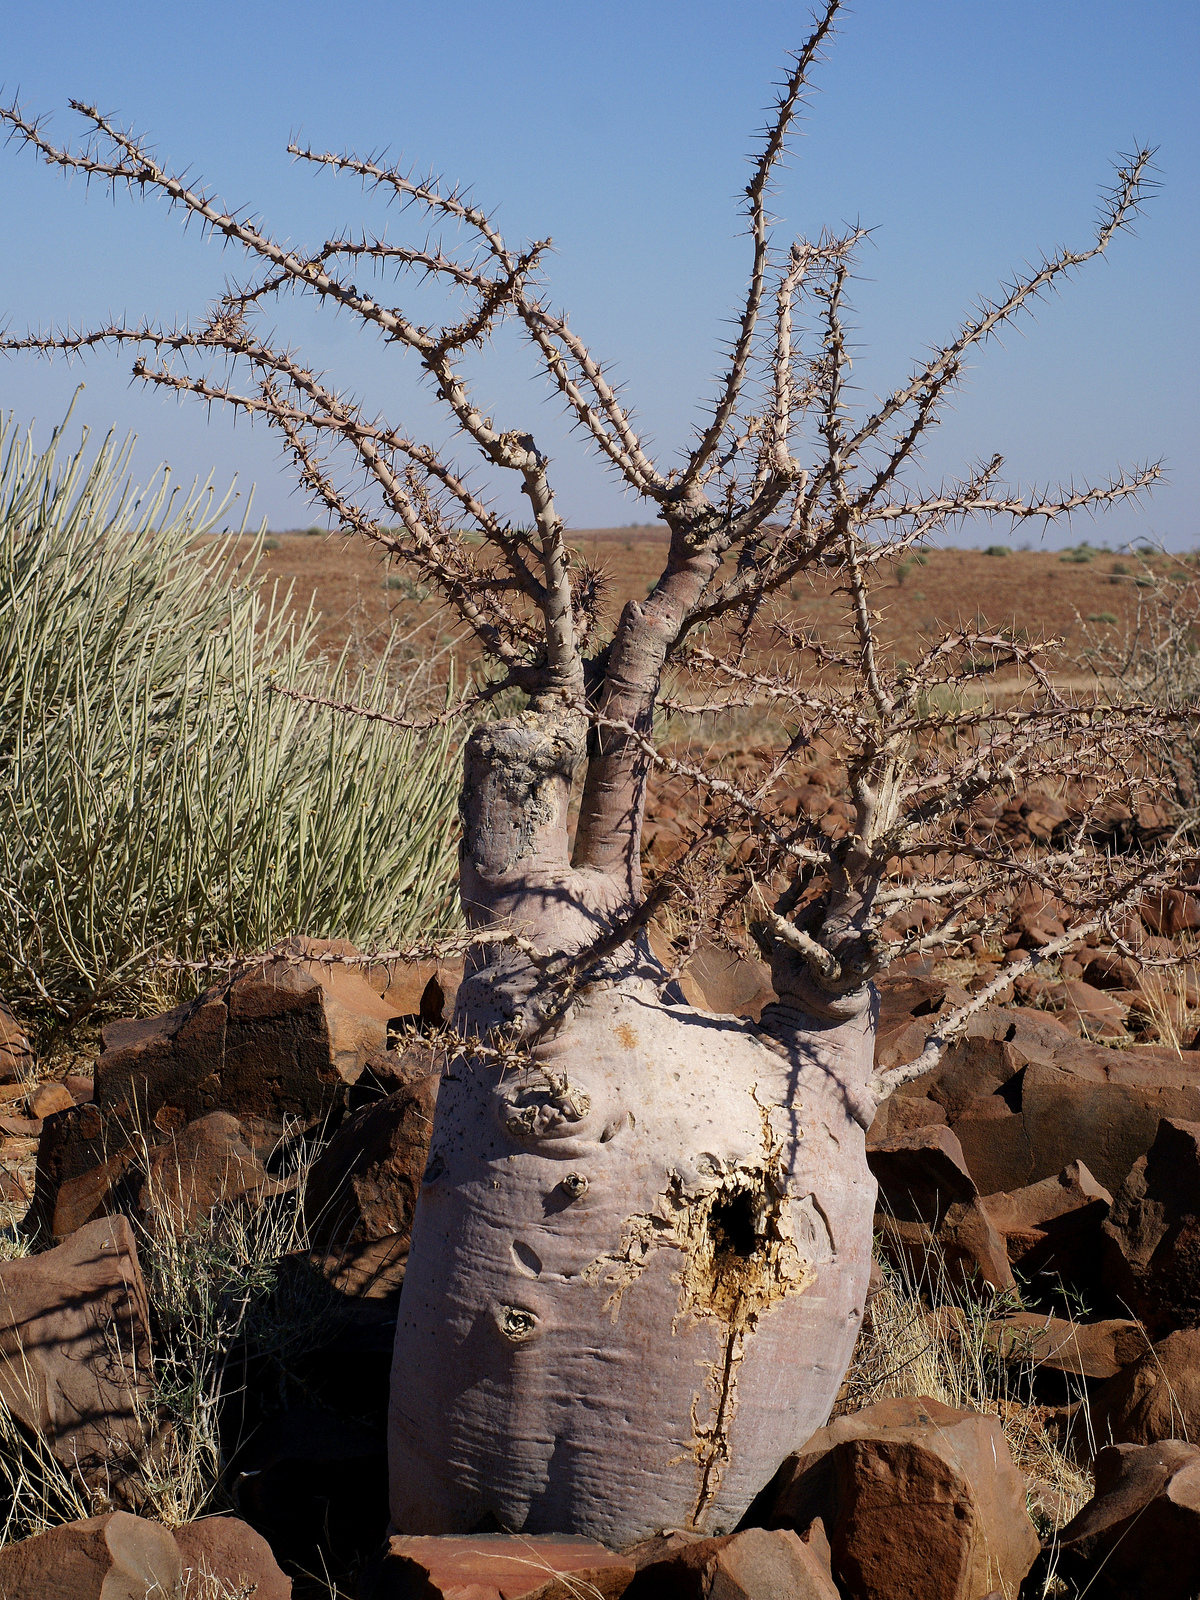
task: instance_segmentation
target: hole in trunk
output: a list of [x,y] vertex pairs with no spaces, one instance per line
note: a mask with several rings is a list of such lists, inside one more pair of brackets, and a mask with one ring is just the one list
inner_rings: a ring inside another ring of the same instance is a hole
[[742,1190],[714,1204],[709,1216],[708,1226],[716,1258],[732,1255],[744,1260],[754,1256],[759,1243],[754,1224],[754,1197],[750,1191]]

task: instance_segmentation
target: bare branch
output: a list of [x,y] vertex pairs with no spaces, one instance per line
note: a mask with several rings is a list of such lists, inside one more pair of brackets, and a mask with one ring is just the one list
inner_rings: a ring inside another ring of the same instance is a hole
[[943,347],[865,422],[848,443],[848,456],[855,456],[897,415],[913,404],[916,412],[885,461],[859,496],[859,506],[864,509],[885,489],[910,455],[917,440],[930,424],[945,393],[962,375],[964,357],[971,348],[986,341],[1061,277],[1105,252],[1115,233],[1132,225],[1146,197],[1154,151],[1144,148],[1121,160],[1114,188],[1102,198],[1101,218],[1091,247],[1077,253],[1063,249],[1045,260],[1035,272],[1018,276],[1000,299],[983,302],[976,316],[965,322],[954,339]]
[[793,66],[782,86],[746,191],[746,210],[754,243],[751,276],[730,367],[712,419],[690,457],[679,484],[684,491],[698,479],[719,444],[737,405],[750,355],[762,299],[769,252],[769,227],[766,209],[766,198],[773,169],[784,153],[787,136],[796,115],[812,64],[818,59],[821,46],[832,31],[833,20],[840,7],[840,0],[826,0],[825,8],[808,40],[794,59]]

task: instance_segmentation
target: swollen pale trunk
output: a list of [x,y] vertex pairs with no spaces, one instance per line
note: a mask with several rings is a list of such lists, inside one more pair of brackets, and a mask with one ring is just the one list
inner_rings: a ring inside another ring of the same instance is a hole
[[[390,1424],[391,1504],[395,1527],[411,1533],[450,1533],[497,1525],[516,1532],[572,1531],[621,1547],[666,1527],[730,1530],[784,1457],[825,1422],[857,1338],[869,1273],[874,1186],[863,1153],[875,1015],[867,991],[809,1015],[781,1005],[768,1008],[762,1027],[662,1003],[648,977],[636,971],[579,1001],[555,1038],[538,1048],[538,1069],[507,1075],[483,1062],[459,1059],[443,1085],[414,1230],[395,1347]],[[458,1021],[469,1029],[482,995],[481,976],[464,986]]]

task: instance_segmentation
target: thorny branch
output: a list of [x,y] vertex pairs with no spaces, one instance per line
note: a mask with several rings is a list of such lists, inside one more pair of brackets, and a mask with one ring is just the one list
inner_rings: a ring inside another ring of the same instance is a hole
[[[304,489],[344,532],[361,535],[431,586],[475,638],[496,679],[424,721],[400,721],[346,702],[314,705],[426,729],[482,712],[502,689],[524,693],[531,714],[574,721],[591,731],[573,868],[620,881],[622,909],[592,947],[543,974],[559,1000],[676,895],[707,916],[728,898],[697,889],[696,862],[713,864],[740,834],[759,893],[771,885],[760,934],[802,954],[820,983],[868,976],[887,958],[877,930],[892,910],[918,900],[942,908],[937,925],[906,937],[898,950],[934,947],[991,925],[1004,893],[1035,880],[1066,899],[1089,928],[1167,878],[1179,861],[1110,863],[1106,885],[1096,884],[1088,830],[1104,803],[1155,783],[1172,729],[1196,715],[1191,703],[1065,695],[1051,677],[1050,649],[985,626],[942,632],[907,669],[887,660],[871,589],[899,556],[969,517],[1050,523],[1138,498],[1161,476],[1158,463],[1116,473],[1100,485],[1007,489],[998,454],[935,487],[907,481],[971,354],[1130,227],[1151,189],[1151,149],[1122,158],[1090,243],[1051,254],[980,305],[870,413],[855,412],[844,314],[862,227],[776,247],[768,197],[841,2],[826,0],[783,79],[745,189],[750,269],[728,363],[709,420],[679,468],[656,464],[608,371],[541,286],[548,238],[515,249],[464,191],[374,157],[288,145],[295,159],[352,178],[459,240],[396,243],[375,232],[343,230],[311,251],[284,245],[261,223],[160,163],[148,144],[88,104],[71,102],[88,129],[81,147],[58,146],[16,102],[0,110],[10,136],[62,172],[166,199],[170,208],[245,256],[250,270],[190,324],[113,323],[0,338],[0,350],[77,358],[111,347],[134,350],[139,381],[275,427]],[[670,532],[665,567],[648,597],[604,623],[602,576],[576,559],[556,503],[549,459],[529,425],[495,420],[476,399],[461,360],[505,326],[516,329],[572,422],[637,498],[650,501]],[[465,465],[350,397],[262,326],[262,316],[289,292],[350,315],[385,342],[412,351],[472,465]],[[1091,789],[1071,838],[1046,861],[971,833],[971,809],[989,797],[1050,776]],[[784,726],[784,743],[757,784],[734,781],[717,760],[665,751],[655,733],[655,710],[690,724],[737,706],[767,707]],[[692,878],[672,864],[643,895],[638,849],[649,774],[655,770],[701,794],[706,818],[692,848]],[[837,751],[852,800],[844,831],[780,808],[779,792],[819,745]],[[832,581],[846,602],[844,637],[835,644],[800,632],[775,603],[798,579]],[[365,272],[441,287],[452,304],[440,326],[363,291],[352,278]],[[968,701],[980,676],[1015,667],[1023,686],[1014,702]],[[528,526],[514,526],[494,509],[503,482],[511,481],[528,509]]]

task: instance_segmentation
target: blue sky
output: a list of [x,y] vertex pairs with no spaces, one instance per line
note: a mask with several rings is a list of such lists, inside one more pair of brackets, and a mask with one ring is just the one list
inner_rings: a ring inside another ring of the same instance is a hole
[[[552,296],[622,380],[661,459],[671,461],[701,414],[750,256],[736,213],[748,150],[782,60],[807,32],[804,7],[767,0],[749,6],[698,0],[412,4],[383,0],[370,7],[211,1],[195,6],[0,0],[0,84],[64,138],[75,129],[67,97],[91,100],[152,136],[159,153],[263,217],[277,235],[301,245],[363,223],[409,238],[421,225],[363,195],[354,183],[294,166],[283,148],[295,131],[317,146],[378,151],[469,184],[511,240],[552,235]],[[1077,523],[1054,542],[1158,536],[1181,548],[1197,544],[1197,262],[1200,258],[1200,7],[1195,0],[857,0],[815,81],[817,92],[774,201],[779,238],[856,220],[874,228],[855,286],[856,379],[864,402],[901,379],[911,359],[948,335],[975,297],[1047,247],[1085,242],[1112,157],[1139,140],[1158,145],[1161,188],[1136,231],[1004,340],[986,350],[925,456],[930,478],[999,449],[1014,481],[1104,477],[1111,468],[1165,455],[1171,479],[1144,507]],[[45,322],[199,313],[243,263],[154,204],[67,183],[15,146],[0,147],[0,320],[11,332]],[[131,384],[127,351],[68,367],[21,358],[0,362],[0,408],[48,432],[83,379],[78,418],[98,430],[136,431],[141,472],[165,458],[182,477],[237,478],[276,528],[315,520],[290,480],[274,436]],[[479,392],[506,422],[532,427],[553,459],[560,506],[576,528],[641,521],[651,515],[585,453],[520,351],[503,340],[478,363]],[[315,364],[413,432],[440,442],[446,430],[408,360],[379,348],[347,321],[285,305],[277,322]],[[989,542],[997,534],[979,525],[958,542]]]

